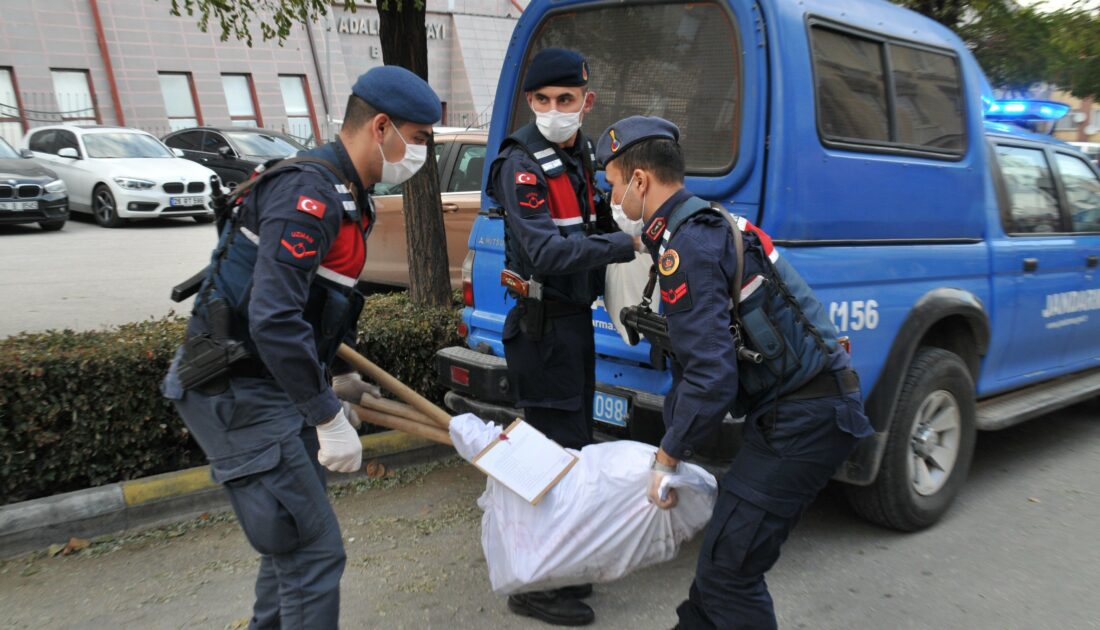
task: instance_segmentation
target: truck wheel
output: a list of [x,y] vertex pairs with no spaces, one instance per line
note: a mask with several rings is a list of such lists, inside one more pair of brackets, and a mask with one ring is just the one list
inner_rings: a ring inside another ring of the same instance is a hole
[[961,358],[947,350],[927,347],[919,350],[907,372],[891,424],[880,471],[874,483],[867,487],[847,486],[848,500],[858,513],[872,522],[903,531],[914,531],[933,525],[946,512],[965,481],[972,459],[975,440],[975,407],[973,379]]

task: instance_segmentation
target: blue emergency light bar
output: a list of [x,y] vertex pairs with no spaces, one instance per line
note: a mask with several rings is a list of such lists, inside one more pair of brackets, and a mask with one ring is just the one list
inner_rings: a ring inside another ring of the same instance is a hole
[[1036,100],[1009,100],[1005,101],[986,101],[985,118],[992,121],[1020,122],[1025,121],[1052,121],[1060,119],[1070,111],[1070,106],[1059,102]]

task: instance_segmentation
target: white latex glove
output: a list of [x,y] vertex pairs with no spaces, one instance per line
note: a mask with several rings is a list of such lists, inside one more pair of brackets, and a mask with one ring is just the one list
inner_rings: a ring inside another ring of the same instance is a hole
[[353,403],[343,400],[341,400],[342,409],[351,426],[358,431],[362,425],[362,421],[353,407]]
[[362,444],[358,434],[349,422],[342,409],[329,421],[316,426],[317,434],[320,445],[318,459],[322,466],[331,471],[347,473],[357,471],[362,465]]
[[376,385],[363,380],[362,376],[357,372],[351,372],[346,374],[335,375],[332,379],[332,386],[334,391],[341,400],[347,401],[355,404],[359,404],[363,395],[367,394],[374,398],[381,398],[382,394],[380,388]]
[[662,509],[670,509],[676,506],[678,501],[678,497],[675,489],[672,485],[681,475],[677,473],[668,473],[655,470],[652,470],[650,480],[647,491],[647,497],[651,503]]

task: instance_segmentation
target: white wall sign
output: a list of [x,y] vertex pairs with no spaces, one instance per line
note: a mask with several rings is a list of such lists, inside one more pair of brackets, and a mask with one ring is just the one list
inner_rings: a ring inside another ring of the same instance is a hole
[[[338,32],[342,34],[347,34],[370,35],[375,36],[379,35],[379,18],[358,18],[344,17],[339,20],[337,28]],[[446,34],[445,25],[440,23],[432,24],[433,23],[426,24],[427,34],[427,39],[446,39]]]

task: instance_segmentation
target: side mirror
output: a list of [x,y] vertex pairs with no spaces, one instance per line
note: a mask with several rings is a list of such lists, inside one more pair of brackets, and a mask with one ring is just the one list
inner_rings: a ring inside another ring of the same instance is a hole
[[231,160],[236,158],[235,154],[232,148],[228,146],[220,146],[217,152],[220,157],[226,160]]
[[172,148],[172,153],[177,157],[181,157],[179,158],[186,157],[184,153],[181,149],[177,148]]
[[33,153],[30,149],[24,148],[19,151],[20,156],[25,159],[30,159],[34,157]]
[[80,159],[80,155],[76,149],[70,147],[66,147],[59,150],[57,155],[61,157],[73,159]]

